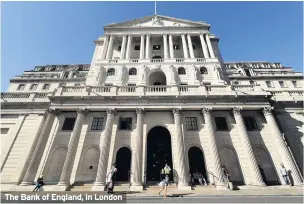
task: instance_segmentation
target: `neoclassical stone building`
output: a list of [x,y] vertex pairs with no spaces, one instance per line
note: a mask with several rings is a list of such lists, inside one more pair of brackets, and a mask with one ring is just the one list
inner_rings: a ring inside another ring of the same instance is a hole
[[[219,48],[219,38],[210,33],[210,25],[204,22],[196,22],[159,15],[155,15],[120,23],[104,26],[104,35],[95,41],[95,51],[90,65],[55,65],[37,66],[33,69],[11,79],[7,92],[1,94],[1,190],[31,189],[33,181],[40,175],[44,175],[47,190],[66,190],[75,184],[91,184],[93,190],[102,190],[106,176],[112,164],[116,162],[118,168],[117,179],[118,183],[130,183],[131,190],[141,190],[143,186],[158,182],[160,170],[167,161],[173,170],[171,178],[180,188],[189,188],[189,174],[199,170],[206,178],[209,183],[215,183],[218,188],[222,187],[221,165],[226,165],[231,175],[231,179],[236,185],[263,188],[267,185],[284,185],[279,169],[282,162],[290,170],[294,185],[300,185],[303,181],[303,90],[302,73],[295,72],[289,67],[284,67],[280,63],[260,62],[238,62],[224,63]],[[259,166],[263,169],[266,177],[266,184],[262,177]]]

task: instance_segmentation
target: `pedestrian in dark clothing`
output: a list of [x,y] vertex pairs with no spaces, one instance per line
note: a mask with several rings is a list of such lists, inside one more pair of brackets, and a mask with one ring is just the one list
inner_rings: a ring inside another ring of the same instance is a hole
[[37,191],[44,185],[43,176],[44,175],[40,176],[37,180],[36,185],[33,191],[33,192]]

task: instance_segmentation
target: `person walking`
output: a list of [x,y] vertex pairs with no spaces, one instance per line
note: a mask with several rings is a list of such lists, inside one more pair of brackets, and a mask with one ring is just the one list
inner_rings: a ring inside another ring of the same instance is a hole
[[290,185],[290,182],[288,174],[286,169],[284,165],[281,163],[281,166],[280,171],[282,176],[284,180],[286,185]]
[[33,191],[33,192],[37,191],[36,192],[44,185],[43,176],[42,174],[37,180],[36,185]]
[[229,174],[228,170],[225,165],[222,165],[222,171],[224,179],[225,183],[226,181],[227,188],[229,188],[229,183],[230,181]]
[[165,164],[165,167],[163,168],[164,172],[164,176],[165,175],[163,180],[159,183],[159,187],[160,186],[162,187],[160,191],[159,190],[159,195],[161,195],[161,193],[164,189],[165,190],[164,193],[164,198],[166,198],[167,190],[167,188],[169,184],[169,176],[171,172],[171,167],[170,169],[169,165]]
[[113,194],[114,192],[113,193],[116,177],[116,171],[117,173],[116,163],[114,163],[108,175],[107,176],[106,186],[105,190],[106,190],[108,194]]

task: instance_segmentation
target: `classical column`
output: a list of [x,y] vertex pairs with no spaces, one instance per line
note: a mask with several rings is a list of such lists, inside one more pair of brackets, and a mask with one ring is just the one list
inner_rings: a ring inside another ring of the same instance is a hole
[[137,132],[136,139],[136,145],[135,150],[132,156],[132,160],[131,177],[132,178],[131,181],[132,186],[142,186],[142,178],[141,180],[142,172],[142,156],[143,152],[142,147],[143,149],[143,116],[144,112],[143,109],[138,109],[140,108],[136,109],[137,116],[137,120],[136,131]]
[[173,112],[175,125],[175,129],[177,142],[176,144],[177,146],[176,151],[177,149],[177,157],[176,161],[178,162],[178,166],[177,170],[178,176],[178,186],[187,186],[189,185],[187,179],[188,171],[187,173],[186,167],[185,156],[186,154],[185,153],[183,141],[182,127],[181,118],[181,110],[176,108],[172,110],[174,111]]
[[302,184],[302,180],[297,169],[296,165],[293,160],[291,154],[288,149],[283,137],[272,113],[273,108],[268,107],[263,109],[263,112],[267,122],[268,128],[271,132],[274,140],[274,145],[276,146],[281,157],[287,170],[291,170],[291,174],[294,181],[294,184],[297,185]]
[[219,188],[224,186],[223,179],[223,175],[222,175],[220,158],[218,149],[215,136],[214,129],[212,121],[211,113],[212,109],[210,108],[203,108],[202,111],[203,114],[205,119],[205,123],[208,130],[209,142],[211,152],[210,153],[212,157],[212,160],[213,172],[218,178],[219,179],[217,184],[215,185]]
[[86,109],[78,109],[77,112],[77,116],[72,134],[71,135],[68,148],[66,155],[65,160],[61,174],[59,182],[57,185],[62,186],[68,186],[72,168],[73,160],[74,156],[75,156],[81,131],[86,112]]
[[208,34],[206,34],[206,40],[209,51],[210,56],[211,58],[215,58],[214,52],[211,44],[210,39]]
[[140,50],[140,59],[144,59],[144,48],[145,50],[144,45],[145,36],[143,35],[141,35],[141,39]]
[[193,47],[191,38],[191,34],[188,34],[187,36],[189,49],[190,53],[190,57],[193,58],[195,58],[194,55]]
[[146,37],[146,59],[149,59],[150,57],[150,34],[147,34]]
[[103,46],[101,59],[105,59],[106,57],[107,49],[109,41],[109,35],[106,35],[105,38]]
[[114,119],[114,110],[112,109],[108,109],[106,110],[107,114],[107,119],[105,127],[103,138],[100,143],[100,153],[98,167],[96,179],[94,185],[97,186],[104,186],[105,184],[107,168],[109,153],[110,144],[112,132],[113,125]]
[[121,54],[120,59],[124,59],[125,57],[126,46],[127,36],[125,35],[123,35],[122,43],[121,48]]
[[203,34],[204,35],[203,33],[200,33],[199,38],[200,36],[201,45],[203,50],[204,58],[209,58],[209,56],[206,43],[205,42]]
[[168,59],[168,47],[167,34],[163,34],[163,38],[164,48],[164,58],[167,59]]
[[36,175],[32,175],[36,173],[37,169],[34,169],[33,170],[35,161],[40,161],[50,132],[57,112],[53,109],[49,109],[46,111],[47,117],[41,131],[39,135],[37,135],[38,137],[37,143],[35,145],[35,149],[33,150],[32,157],[31,157],[21,185],[32,185],[34,178],[32,178]]
[[244,148],[244,152],[248,162],[250,171],[251,171],[252,181],[253,182],[252,185],[258,185],[265,186],[265,184],[262,178],[256,159],[251,145],[249,137],[246,130],[242,115],[241,114],[241,108],[233,108],[233,112],[238,130],[239,132],[242,145]]
[[172,34],[169,34],[169,45],[170,49],[169,47],[170,51],[170,57],[171,59],[174,58],[174,54],[173,43],[173,38]]
[[113,39],[114,37],[112,34],[110,37],[109,44],[107,52],[106,59],[111,59],[112,58],[111,54],[112,55]]
[[129,59],[130,59],[131,53],[131,48],[132,40],[133,36],[131,35],[128,36],[127,48],[126,53],[126,57],[124,58]]
[[183,34],[181,35],[182,39],[182,43],[183,47],[184,58],[189,58],[187,46],[186,37],[185,39],[185,34]]

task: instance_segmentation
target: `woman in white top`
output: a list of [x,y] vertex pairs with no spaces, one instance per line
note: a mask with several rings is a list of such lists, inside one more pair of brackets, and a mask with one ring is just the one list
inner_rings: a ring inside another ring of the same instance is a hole
[[169,167],[166,163],[165,166],[163,169],[163,170],[165,174],[165,178],[159,183],[160,184],[158,185],[162,187],[160,191],[159,192],[159,196],[163,190],[165,190],[164,194],[164,198],[166,198],[167,188],[169,184],[169,176],[171,172],[171,170],[170,165]]
[[108,193],[109,194],[113,194],[114,185],[115,179],[115,175],[117,171],[116,164],[117,163],[114,163],[108,175],[107,176],[106,180],[107,186],[106,184],[106,189]]

